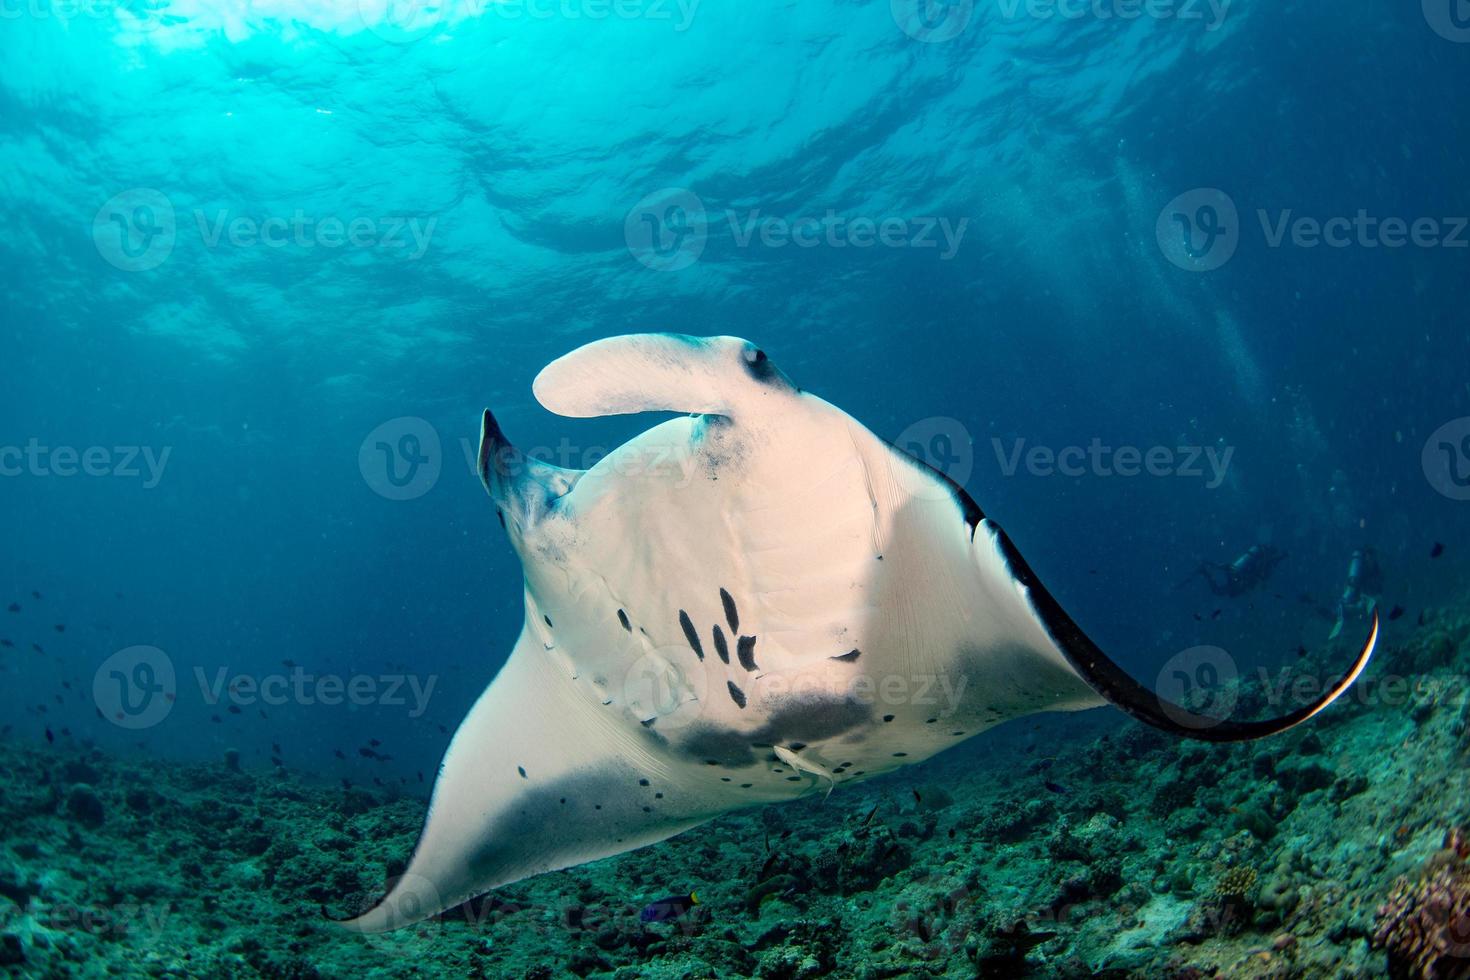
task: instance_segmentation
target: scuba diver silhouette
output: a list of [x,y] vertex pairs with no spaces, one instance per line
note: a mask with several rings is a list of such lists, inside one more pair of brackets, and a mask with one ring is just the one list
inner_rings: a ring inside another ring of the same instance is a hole
[[1181,586],[1196,576],[1203,577],[1212,593],[1218,596],[1237,597],[1254,590],[1264,583],[1277,565],[1288,556],[1285,552],[1270,546],[1257,544],[1251,547],[1228,565],[1210,561],[1201,561],[1196,571],[1182,582]]
[[1329,635],[1329,639],[1335,639],[1342,630],[1347,616],[1351,613],[1371,614],[1376,607],[1382,591],[1382,573],[1376,549],[1365,547],[1354,551],[1350,560],[1345,587],[1337,604],[1335,625]]

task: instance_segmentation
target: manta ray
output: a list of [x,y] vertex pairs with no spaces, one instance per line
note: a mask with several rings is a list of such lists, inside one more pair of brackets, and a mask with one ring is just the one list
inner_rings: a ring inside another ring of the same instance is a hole
[[525,624],[509,657],[453,736],[435,782],[425,825],[407,868],[377,905],[344,925],[361,933],[391,930],[425,919],[505,884],[650,845],[734,809],[798,798],[924,760],[1009,719],[1042,711],[1076,711],[1111,703],[1144,724],[1190,739],[1237,741],[1267,737],[1310,719],[1344,692],[1364,669],[1378,638],[1378,618],[1349,669],[1314,702],[1267,721],[1206,717],[1149,691],[1104,654],[1044,587],[1003,530],[948,476],[878,438],[847,413],[795,385],[758,346],[739,338],[644,334],[597,340],[553,362],[537,375],[532,391],[546,410],[573,418],[652,412],[683,413],[648,430],[583,471],[555,467],[515,449],[488,410],[484,414],[478,469],[524,572]]

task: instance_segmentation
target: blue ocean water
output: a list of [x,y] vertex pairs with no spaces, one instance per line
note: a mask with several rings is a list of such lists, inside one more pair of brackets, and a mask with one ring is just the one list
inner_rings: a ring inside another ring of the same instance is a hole
[[[322,779],[378,780],[422,793],[452,729],[507,655],[522,620],[519,568],[471,465],[481,407],[492,406],[512,439],[559,464],[587,466],[649,419],[563,420],[538,407],[529,384],[543,364],[588,340],[645,329],[744,336],[761,344],[791,378],[953,475],[1005,527],[1077,620],[1146,683],[1180,649],[1216,644],[1245,667],[1280,665],[1302,643],[1321,643],[1353,549],[1378,549],[1390,599],[1412,613],[1461,590],[1470,513],[1467,122],[1461,107],[1470,33],[1456,0],[1380,9],[1300,3],[786,2],[535,0],[413,6],[382,2],[68,4],[23,0],[0,9],[0,297],[0,527],[4,536],[0,612],[0,702],[12,739],[65,732],[118,751],[213,759],[232,746],[262,766],[277,743],[288,765]],[[154,647],[176,673],[178,698],[145,725],[111,685],[115,654]],[[1218,600],[1189,577],[1201,560],[1228,561],[1259,542],[1289,553],[1267,586],[1242,599]],[[363,682],[360,698],[301,688],[269,703],[229,685],[290,685],[299,665],[310,676]],[[374,737],[391,763],[356,753]]]

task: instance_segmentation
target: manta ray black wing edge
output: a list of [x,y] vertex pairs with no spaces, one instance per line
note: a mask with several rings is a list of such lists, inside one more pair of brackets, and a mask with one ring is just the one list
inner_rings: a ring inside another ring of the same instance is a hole
[[1366,666],[1376,646],[1379,633],[1379,619],[1376,610],[1372,613],[1369,635],[1350,668],[1316,701],[1284,715],[1256,721],[1239,721],[1214,718],[1189,711],[1146,688],[1103,653],[1066,612],[1038,578],[1003,530],[987,519],[1015,579],[1026,588],[1038,617],[1073,668],[1100,696],[1139,721],[1178,736],[1210,742],[1238,742],[1264,738],[1288,730],[1318,714],[1350,687]]

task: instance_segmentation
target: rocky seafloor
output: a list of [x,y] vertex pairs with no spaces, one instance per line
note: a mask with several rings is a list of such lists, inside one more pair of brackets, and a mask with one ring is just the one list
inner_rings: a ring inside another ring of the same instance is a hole
[[[1465,762],[1470,748],[1470,618],[1433,610],[1394,631],[1353,693],[1307,724],[1266,742],[1227,746],[1175,741],[1105,711],[1007,726],[924,766],[786,805],[743,811],[642,851],[522,882],[415,928],[364,939],[329,921],[370,904],[410,851],[423,818],[423,800],[318,785],[285,770],[124,760],[80,744],[1,741],[0,969],[17,976],[322,977],[466,976],[667,978],[856,976],[1141,977],[1470,977],[1470,799]],[[701,903],[673,923],[642,925],[638,913],[649,901],[693,888]],[[1348,653],[1342,647],[1305,653],[1295,674],[1329,676]],[[1245,685],[1240,711],[1262,710],[1267,694]]]

